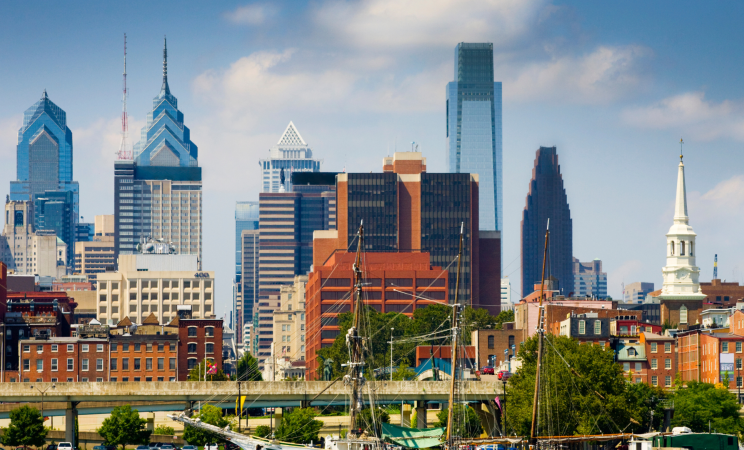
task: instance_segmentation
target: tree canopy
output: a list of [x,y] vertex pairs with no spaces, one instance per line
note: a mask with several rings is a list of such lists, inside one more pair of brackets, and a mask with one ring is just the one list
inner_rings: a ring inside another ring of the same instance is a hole
[[236,378],[239,381],[263,381],[261,372],[260,372],[257,359],[252,355],[247,350],[237,363]]
[[[190,426],[186,426],[184,432],[183,437],[189,444],[200,446],[209,443],[224,442],[219,436],[211,432]],[[202,422],[223,428],[227,426],[230,422],[227,418],[223,417],[222,409],[211,405],[203,405],[200,412],[196,413],[193,418],[199,418]]]
[[[459,404],[455,404],[453,414],[453,435],[462,438],[474,438],[479,437],[482,433],[482,424],[475,411],[470,406]],[[447,427],[448,415],[448,409],[442,409],[437,415],[437,420],[434,425],[436,427]]]
[[736,394],[730,393],[726,388],[716,388],[713,384],[690,381],[687,386],[677,389],[673,397],[675,410],[672,422],[672,426],[687,426],[694,432],[708,432],[709,422],[711,429],[720,433],[731,434],[738,434],[744,431],[744,423],[739,415],[739,406],[737,402]]
[[44,428],[42,416],[36,408],[25,405],[10,411],[10,425],[6,428],[2,443],[6,445],[15,446],[44,446],[47,430]]
[[128,445],[148,444],[152,432],[146,429],[146,420],[139,417],[138,410],[133,410],[130,405],[123,405],[114,408],[109,417],[104,420],[98,432],[101,436],[109,445],[120,446],[124,449]]
[[317,412],[312,408],[295,408],[290,412],[283,415],[281,422],[276,429],[275,434],[276,439],[283,441],[303,444],[307,444],[312,441],[319,443],[319,432],[324,423],[315,419]]

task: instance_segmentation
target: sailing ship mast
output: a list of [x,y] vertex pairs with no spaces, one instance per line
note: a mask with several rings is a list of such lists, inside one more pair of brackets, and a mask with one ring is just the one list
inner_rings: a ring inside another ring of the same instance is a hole
[[454,401],[456,374],[457,348],[457,336],[458,328],[457,324],[458,300],[461,267],[464,229],[464,223],[461,224],[458,259],[456,284],[455,295],[452,314],[452,324],[453,328],[452,341],[451,380],[450,387],[446,437],[446,443],[448,448],[453,448],[453,438],[452,434],[453,426]]
[[350,381],[352,385],[351,399],[349,411],[350,412],[349,435],[350,437],[355,434],[357,415],[361,409],[362,398],[360,386],[364,383],[363,376],[362,345],[359,334],[360,320],[362,305],[362,282],[361,259],[361,250],[363,246],[363,220],[359,227],[356,258],[353,267],[355,282],[355,298],[353,308],[354,313],[352,326],[347,335],[347,344],[350,348],[351,358],[349,362],[350,374]]
[[541,282],[538,313],[539,315],[537,330],[538,336],[538,350],[535,389],[533,401],[532,419],[531,423],[530,438],[530,447],[532,448],[537,442],[536,434],[537,430],[536,426],[537,420],[540,379],[543,351],[544,327],[543,328],[544,313],[543,300],[545,276],[545,271],[547,252],[549,237],[549,219],[548,219],[546,228],[544,252],[543,258]]

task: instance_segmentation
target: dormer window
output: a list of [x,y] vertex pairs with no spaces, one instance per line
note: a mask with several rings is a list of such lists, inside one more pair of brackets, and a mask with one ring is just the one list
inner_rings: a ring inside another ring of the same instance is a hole
[[633,348],[629,348],[628,351],[628,356],[631,357],[637,356],[636,355],[636,350]]

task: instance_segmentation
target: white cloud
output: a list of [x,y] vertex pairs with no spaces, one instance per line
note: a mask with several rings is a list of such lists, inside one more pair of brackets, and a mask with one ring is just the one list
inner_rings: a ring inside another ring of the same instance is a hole
[[275,15],[278,11],[275,5],[269,4],[250,4],[252,5],[241,6],[232,11],[225,13],[224,17],[229,21],[236,24],[258,25],[263,24],[266,20]]
[[608,271],[608,292],[615,292],[622,293],[622,285],[623,283],[627,284],[642,279],[645,274],[643,264],[640,260],[635,259],[626,261],[620,265],[620,267]]
[[557,100],[570,103],[603,103],[620,98],[637,89],[644,83],[641,67],[644,60],[650,57],[652,53],[648,48],[630,45],[616,47],[600,46],[590,53],[579,56],[568,55],[552,58],[546,61],[536,61],[521,67],[503,67],[502,72],[512,72],[512,80],[506,79],[504,92],[506,98],[521,101],[543,101]]
[[624,110],[623,118],[627,124],[641,128],[666,130],[671,129],[684,131],[685,136],[691,135],[697,139],[706,141],[721,138],[732,138],[738,140],[744,140],[744,102],[727,100],[717,103],[705,99],[705,92],[689,92],[666,98],[651,105]]
[[376,50],[397,50],[408,47],[433,46],[453,47],[457,42],[494,41],[498,47],[535,31],[533,27],[546,18],[547,13],[553,10],[545,0],[373,0],[360,2],[338,1],[327,1],[315,13],[314,19],[317,27],[341,39],[343,44]]

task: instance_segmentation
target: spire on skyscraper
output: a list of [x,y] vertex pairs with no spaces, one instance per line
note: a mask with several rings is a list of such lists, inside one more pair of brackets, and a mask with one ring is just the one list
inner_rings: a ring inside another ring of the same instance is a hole
[[162,93],[170,95],[170,92],[167,77],[167,39],[164,35],[163,63],[163,81],[161,89],[161,95]]

